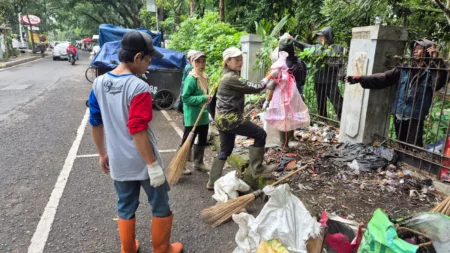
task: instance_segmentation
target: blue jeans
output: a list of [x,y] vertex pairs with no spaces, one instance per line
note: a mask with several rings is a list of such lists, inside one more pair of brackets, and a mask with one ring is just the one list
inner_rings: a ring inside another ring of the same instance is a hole
[[152,215],[156,217],[161,218],[167,217],[171,215],[171,209],[170,211],[168,192],[170,189],[167,181],[162,185],[155,188],[150,185],[150,179],[140,181],[114,181],[114,185],[116,192],[118,196],[118,202],[117,207],[118,211],[118,215],[121,219],[128,220],[135,218],[135,213],[139,205],[140,187],[144,189],[148,197],[148,201],[152,208]]

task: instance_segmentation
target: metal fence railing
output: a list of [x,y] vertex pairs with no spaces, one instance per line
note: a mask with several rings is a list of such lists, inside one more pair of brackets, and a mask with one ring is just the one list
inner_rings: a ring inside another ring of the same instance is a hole
[[305,85],[303,88],[303,96],[308,107],[310,114],[318,120],[327,122],[339,127],[343,104],[344,84],[344,79],[346,71],[348,58],[347,56],[327,56],[320,60],[313,63],[307,63],[309,69]]
[[450,101],[447,95],[449,79],[449,70],[447,62],[440,58],[419,58],[397,57],[398,63],[395,68],[395,77],[394,84],[397,87],[391,99],[393,100],[391,111],[386,113],[388,119],[389,125],[387,134],[390,146],[402,154],[420,169],[439,176],[445,174],[450,168],[450,157],[446,155],[446,148],[449,134],[450,114]]

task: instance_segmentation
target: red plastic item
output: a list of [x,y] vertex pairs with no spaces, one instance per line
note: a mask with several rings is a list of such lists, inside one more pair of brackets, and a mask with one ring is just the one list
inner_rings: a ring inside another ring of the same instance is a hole
[[[449,169],[442,167],[441,168],[440,179],[441,181],[450,182],[450,174]],[[450,157],[450,136],[448,136],[446,142],[444,151],[444,155],[448,157]],[[442,163],[445,166],[450,167],[450,159],[446,158],[443,158]]]

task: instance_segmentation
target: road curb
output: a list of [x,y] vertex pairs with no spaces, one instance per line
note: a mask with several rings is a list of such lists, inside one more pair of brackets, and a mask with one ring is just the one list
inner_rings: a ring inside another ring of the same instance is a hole
[[36,60],[41,58],[41,56],[33,56],[31,57],[30,57],[14,61],[8,62],[0,62],[0,69],[2,68],[6,68],[14,66],[25,63]]

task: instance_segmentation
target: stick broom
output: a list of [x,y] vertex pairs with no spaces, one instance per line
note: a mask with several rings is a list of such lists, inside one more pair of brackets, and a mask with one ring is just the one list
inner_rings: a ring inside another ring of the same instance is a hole
[[[230,219],[233,214],[238,213],[244,208],[254,201],[254,200],[264,192],[262,190],[258,190],[251,193],[247,194],[224,203],[220,203],[216,205],[202,210],[201,215],[205,222],[214,227],[215,227],[225,222]],[[270,186],[275,186],[279,184],[290,177],[305,169],[309,165],[306,165],[290,173],[274,183]]]
[[[188,157],[189,151],[191,147],[194,140],[194,133],[197,125],[200,120],[205,109],[208,103],[207,101],[203,106],[190,133],[188,137],[176,154],[170,163],[167,168],[167,179],[170,185],[174,185],[178,183],[182,173],[183,169],[185,168]],[[213,87],[209,95],[211,96],[215,91],[216,87]]]

